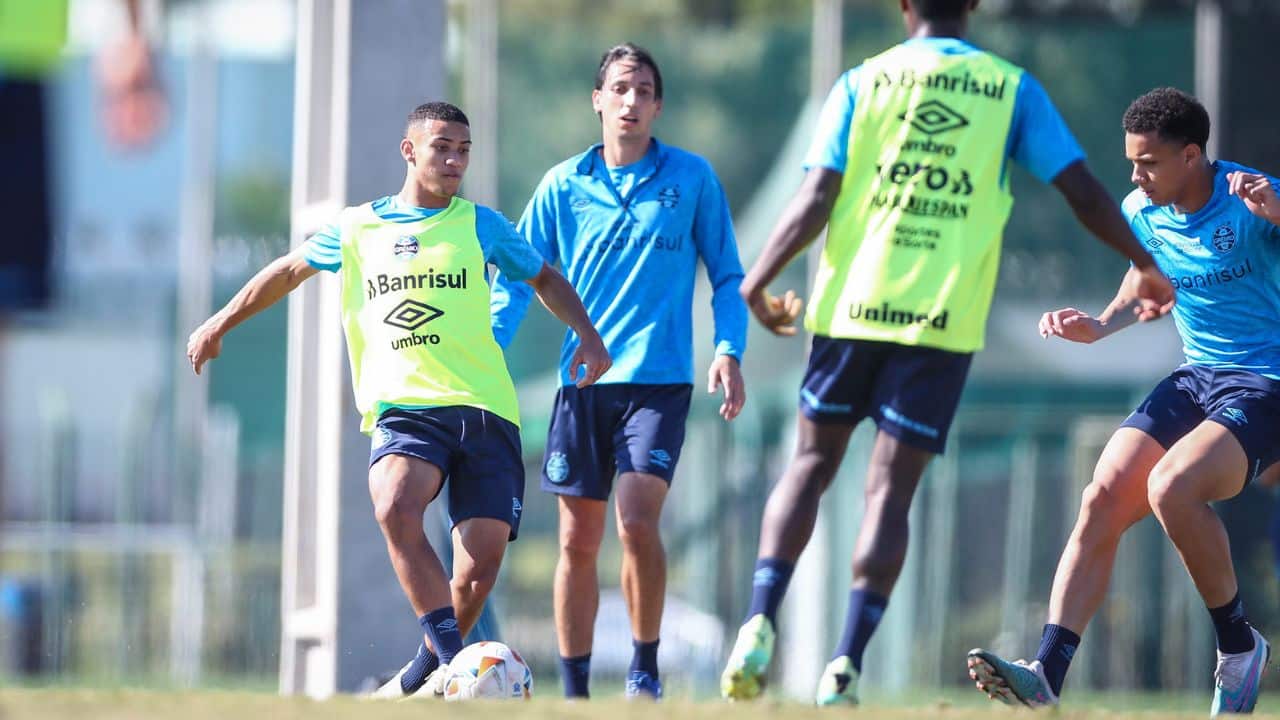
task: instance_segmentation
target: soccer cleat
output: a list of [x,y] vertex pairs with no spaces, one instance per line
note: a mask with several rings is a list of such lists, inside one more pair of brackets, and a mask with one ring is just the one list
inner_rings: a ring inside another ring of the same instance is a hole
[[1222,714],[1252,713],[1259,694],[1261,678],[1270,657],[1270,644],[1251,626],[1255,647],[1248,652],[1229,654],[1217,653],[1217,665],[1214,673],[1215,687],[1210,716],[1215,717]]
[[829,662],[819,680],[815,701],[816,706],[833,706],[837,705],[856,706],[859,702],[856,691],[859,675],[848,656],[842,655]]
[[967,662],[970,678],[974,680],[978,688],[992,698],[1009,705],[1021,705],[1032,708],[1057,706],[1059,699],[1050,687],[1042,665],[1038,660],[1028,662],[1022,659],[1012,662],[1005,661],[993,653],[982,649],[973,649],[968,654]]
[[401,684],[404,674],[414,665],[412,660],[391,677],[372,691],[364,695],[364,699],[385,700],[393,700],[402,699],[412,695],[417,688],[406,692]]
[[758,697],[765,687],[767,670],[774,649],[775,633],[772,622],[764,614],[756,614],[741,627],[721,678],[721,695],[728,700],[749,700]]
[[631,671],[625,683],[625,698],[630,699],[643,699],[658,700],[662,698],[663,692],[662,685],[659,679],[644,671]]
[[443,697],[445,689],[445,684],[449,674],[449,665],[442,664],[435,670],[429,674],[421,688],[408,697],[416,700],[421,699],[439,699]]

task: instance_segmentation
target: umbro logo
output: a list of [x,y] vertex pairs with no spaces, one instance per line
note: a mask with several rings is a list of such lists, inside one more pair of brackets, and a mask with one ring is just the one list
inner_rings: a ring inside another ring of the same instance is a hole
[[656,449],[649,452],[649,456],[652,463],[664,469],[668,469],[670,466],[672,458],[668,452],[662,449]]
[[909,122],[917,130],[931,136],[957,129],[968,125],[969,121],[965,117],[938,100],[930,100],[918,106],[899,115],[899,119]]
[[1247,417],[1243,411],[1234,407],[1228,407],[1222,411],[1222,415],[1236,424],[1241,426],[1249,424]]
[[422,302],[406,299],[393,308],[384,319],[385,324],[411,331],[443,315],[444,311]]
[[458,623],[456,619],[452,618],[445,619],[436,625],[437,631],[441,632],[456,631]]

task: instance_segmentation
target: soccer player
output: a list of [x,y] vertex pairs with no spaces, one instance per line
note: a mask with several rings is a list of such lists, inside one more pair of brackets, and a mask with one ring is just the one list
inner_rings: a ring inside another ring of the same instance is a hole
[[[1248,622],[1240,597],[1223,524],[1207,503],[1235,496],[1280,457],[1274,434],[1280,423],[1280,292],[1276,272],[1280,264],[1280,207],[1274,179],[1229,161],[1210,161],[1205,154],[1211,120],[1200,102],[1175,88],[1158,88],[1134,100],[1123,116],[1126,154],[1133,166],[1132,181],[1138,186],[1122,204],[1133,231],[1146,241],[1160,269],[1173,281],[1180,298],[1173,314],[1187,361],[1160,383],[1114,433],[1100,457],[1054,579],[1047,623],[1035,661],[1008,662],[981,648],[970,653],[968,663],[978,687],[1004,702],[1034,706],[1057,704],[1067,668],[1088,622],[1103,601],[1121,534],[1149,513],[1154,513],[1180,555],[1208,609],[1216,631],[1218,654],[1211,714],[1252,712],[1271,647]],[[1123,291],[1096,319],[1072,307],[1044,314],[1040,334],[1085,343],[1097,341],[1125,325],[1117,320],[1128,302]]]
[[[531,248],[500,214],[457,196],[471,148],[469,122],[461,110],[445,102],[424,103],[410,114],[400,149],[407,170],[400,193],[344,210],[336,222],[257,274],[230,302],[192,333],[187,352],[195,372],[220,353],[222,337],[233,327],[277,301],[320,270],[342,271],[342,313],[362,431],[372,434],[368,487],[394,569],[426,638],[416,657],[374,694],[381,697],[440,694],[444,670],[476,620],[495,581],[506,546],[518,533],[524,485],[515,390],[488,320],[489,292],[486,263],[493,263],[509,280],[527,282],[551,311],[573,328],[578,341],[570,350],[569,371],[579,387],[593,384],[610,366],[609,356],[573,288]],[[447,492],[453,542],[452,582],[423,532],[423,512],[444,488]]]
[[807,175],[742,284],[742,293],[759,322],[776,334],[793,335],[801,301],[790,293],[779,299],[765,290],[781,269],[826,227],[828,232],[805,323],[814,336],[800,395],[795,456],[766,503],[748,613],[721,678],[722,694],[731,699],[750,699],[760,694],[775,642],[776,613],[797,560],[812,533],[820,499],[836,473],[856,424],[870,416],[878,429],[865,479],[865,512],[852,557],[852,579],[844,631],[818,683],[816,700],[819,705],[855,704],[864,650],[879,622],[904,561],[908,540],[908,511],[919,479],[933,455],[942,452],[973,353],[980,349],[996,277],[1003,228],[1010,213],[1009,160],[1059,189],[1081,223],[1093,234],[1131,259],[1137,268],[1124,285],[1125,298],[1139,298],[1144,319],[1159,316],[1173,300],[1173,290],[1127,227],[1117,206],[1084,164],[1082,151],[1040,85],[1024,70],[962,39],[976,0],[899,0],[910,39],[846,72],[830,92],[806,161]]
[[[708,371],[708,392],[725,391],[719,413],[728,421],[739,414],[745,398],[739,364],[746,340],[747,312],[738,292],[742,271],[725,196],[711,167],[704,158],[656,140],[651,126],[662,110],[663,86],[658,66],[648,51],[627,42],[607,50],[598,67],[591,104],[601,120],[603,141],[548,170],[518,223],[526,239],[551,263],[559,262],[603,335],[615,365],[596,385],[582,390],[572,382],[570,354],[578,339],[570,331],[562,349],[561,385],[554,402],[541,488],[559,496],[560,553],[554,584],[554,604],[564,690],[567,697],[587,697],[593,630],[599,595],[596,562],[604,530],[608,497],[616,484],[616,522],[622,546],[621,582],[634,642],[625,695],[658,698],[662,694],[657,655],[666,579],[665,555],[659,532],[659,517],[680,455],[692,390],[692,299],[698,260],[703,261],[713,292],[715,358]],[[528,290],[499,276],[494,293],[494,329],[500,344],[507,344],[527,310]]]

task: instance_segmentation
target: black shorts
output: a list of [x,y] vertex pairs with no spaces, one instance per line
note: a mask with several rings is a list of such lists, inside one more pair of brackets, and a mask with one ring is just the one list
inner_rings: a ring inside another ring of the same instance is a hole
[[879,429],[912,446],[937,454],[944,452],[948,432],[954,417],[972,359],[972,354],[892,343],[827,337],[815,334],[800,394],[800,410],[813,422],[855,425],[866,417],[872,417]]
[[0,240],[0,311],[39,308],[48,303],[50,293],[51,227],[49,206],[48,161],[44,106],[44,88],[40,83],[0,77],[0,216],[6,219],[5,239]]
[[542,489],[555,494],[607,500],[616,473],[635,472],[655,475],[670,483],[682,449],[692,390],[689,384],[640,384],[623,383],[594,385],[580,389],[572,385],[561,387],[557,394],[549,431],[542,478]]
[[395,454],[418,458],[434,465],[442,471],[447,489],[448,512],[452,525],[474,518],[493,518],[510,524],[510,540],[516,540],[522,513],[525,478],[518,427],[512,423],[486,410],[464,406],[421,409],[390,409],[380,416],[372,432],[372,443],[369,463],[371,467],[384,456]]
[[1160,382],[1121,426],[1135,428],[1151,436],[1167,450],[1206,419],[1225,426],[1240,443],[1248,459],[1246,485],[1280,458],[1280,439],[1276,436],[1280,423],[1280,382],[1249,371],[1212,368],[1185,364]]

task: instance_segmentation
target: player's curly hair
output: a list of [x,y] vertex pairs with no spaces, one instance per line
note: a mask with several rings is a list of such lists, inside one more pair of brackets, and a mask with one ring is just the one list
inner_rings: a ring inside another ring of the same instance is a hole
[[1197,145],[1204,153],[1210,132],[1210,118],[1204,106],[1191,95],[1172,87],[1160,87],[1152,90],[1134,100],[1123,115],[1123,128],[1127,133],[1140,134],[1155,132],[1161,140],[1184,145]]
[[662,76],[654,58],[648,50],[633,43],[627,42],[612,47],[603,54],[600,61],[594,86],[596,90],[602,90],[608,67],[615,62],[623,60],[642,66],[647,66],[651,71],[654,77],[654,97],[658,100],[663,99],[663,85]]
[[954,20],[962,18],[970,8],[971,0],[910,0],[910,5],[918,16],[926,20]]
[[415,124],[421,123],[431,120],[437,120],[447,122],[457,122],[469,127],[469,120],[460,108],[447,102],[437,101],[431,101],[418,106],[408,115],[406,126],[406,136]]

